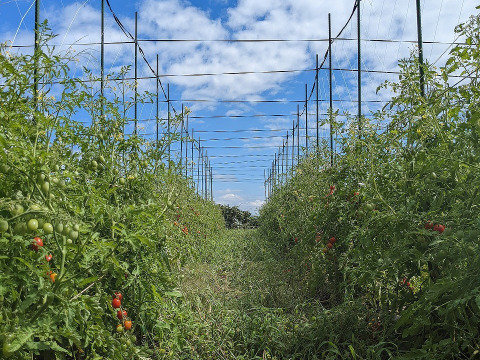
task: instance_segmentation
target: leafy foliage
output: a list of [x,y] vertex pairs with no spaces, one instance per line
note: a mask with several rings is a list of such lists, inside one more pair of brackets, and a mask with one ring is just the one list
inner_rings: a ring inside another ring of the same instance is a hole
[[220,204],[219,206],[222,212],[226,225],[226,227],[229,229],[247,227],[254,227],[258,226],[257,218],[252,216],[250,212],[241,210],[236,206],[232,207],[228,205],[224,205]]
[[[347,338],[336,338],[336,344],[342,353],[357,346],[357,356],[367,357],[379,343],[395,345],[395,353],[403,358],[469,358],[478,353],[479,303],[480,284],[475,274],[479,273],[480,198],[478,192],[480,184],[480,145],[480,99],[478,89],[480,16],[475,16],[467,23],[457,27],[458,36],[466,38],[466,44],[455,47],[446,66],[437,74],[431,66],[425,65],[425,78],[428,91],[425,98],[419,96],[418,64],[414,55],[400,62],[401,74],[398,83],[386,83],[380,88],[390,88],[395,94],[388,106],[375,114],[374,120],[362,119],[362,131],[358,134],[356,120],[337,128],[341,141],[334,168],[329,166],[329,151],[310,155],[295,169],[287,183],[276,187],[267,204],[260,211],[260,230],[281,253],[281,258],[295,266],[305,276],[304,291],[307,298],[332,311],[360,306],[353,316],[360,318],[374,310],[375,335],[355,346],[348,338],[360,333],[346,330]],[[452,86],[447,82],[449,73],[463,77]],[[303,269],[298,266],[305,263],[307,267]],[[364,332],[370,328],[365,322]]]
[[[123,116],[132,103],[123,99],[134,91],[133,84],[124,83],[125,93],[111,99],[101,98],[91,84],[97,80],[86,70],[86,75],[93,82],[81,82],[69,77],[69,63],[75,59],[66,54],[61,56],[48,46],[49,35],[42,39],[42,49],[32,55],[10,54],[7,47],[0,47],[0,78],[5,81],[0,90],[0,339],[3,345],[3,356],[15,359],[31,359],[33,355],[51,359],[128,359],[159,357],[155,329],[158,325],[160,305],[171,296],[177,296],[175,283],[171,275],[172,267],[197,255],[198,244],[205,241],[223,227],[221,213],[214,205],[199,198],[179,174],[174,163],[164,164],[164,148],[178,136],[166,133],[158,143],[152,144],[136,136],[126,137],[123,133],[129,119]],[[115,310],[111,307],[112,294],[117,291],[123,292],[122,309],[126,309],[134,327],[130,331],[125,318],[118,321]],[[39,93],[31,97],[32,84],[40,78]],[[78,118],[92,119],[92,126],[85,126]],[[182,222],[183,232],[172,224],[176,220]],[[34,64],[38,64],[39,73],[34,77]],[[139,97],[145,101],[150,97],[146,94]],[[53,83],[62,78],[58,86]]]

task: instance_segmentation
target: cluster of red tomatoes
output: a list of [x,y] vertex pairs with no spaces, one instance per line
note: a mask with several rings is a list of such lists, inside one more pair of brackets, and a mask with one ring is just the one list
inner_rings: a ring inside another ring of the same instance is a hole
[[424,227],[428,230],[432,230],[437,232],[441,234],[442,233],[443,233],[446,227],[444,226],[446,225],[438,224],[433,224],[433,222],[432,222],[428,221],[430,222],[425,223]]
[[323,249],[322,251],[323,253],[327,253],[328,251],[329,250],[333,248],[333,246],[337,240],[335,237],[331,237],[329,240],[329,241]]
[[127,318],[127,312],[122,306],[123,295],[119,292],[115,292],[113,296],[112,302],[112,306],[114,309],[118,309],[117,313],[117,317],[121,322],[122,320],[122,324],[118,324],[116,327],[116,331],[118,332],[122,332],[125,330],[130,330],[132,327],[132,322],[131,320]]
[[407,278],[405,276],[400,283],[400,285],[404,286],[411,291],[415,290],[414,289],[412,285],[411,287],[411,285]]
[[[44,246],[43,239],[39,237],[34,237],[34,238],[31,244],[31,247],[33,251],[38,252],[40,248]],[[52,283],[54,283],[57,277],[57,273],[51,271],[47,271],[47,275],[51,278]],[[48,254],[44,256],[48,264],[53,259],[53,255],[52,254]]]

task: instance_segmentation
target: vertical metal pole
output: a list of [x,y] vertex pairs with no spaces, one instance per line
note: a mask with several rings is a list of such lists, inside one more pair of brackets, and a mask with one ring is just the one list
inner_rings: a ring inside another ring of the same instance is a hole
[[[35,16],[34,33],[35,31],[34,38],[34,87],[33,91],[34,107],[35,112],[39,111],[38,110],[38,60],[39,56],[38,52],[39,48],[39,34],[40,28],[39,30],[40,12],[40,0],[36,0],[35,5]],[[35,117],[34,120],[36,123]]]
[[204,179],[204,159],[203,150],[202,148],[201,157],[201,176],[202,194],[203,198],[205,198],[205,194]]
[[211,200],[213,203],[213,175],[212,168],[210,165],[210,188]]
[[280,182],[281,175],[280,170],[280,149],[279,147],[279,151],[277,155],[277,167],[276,172],[277,170],[277,184],[281,183]]
[[287,130],[286,141],[286,177],[288,177],[288,159],[289,155],[288,153],[289,143],[288,138],[289,140],[289,134]]
[[158,77],[159,73],[159,56],[157,53],[156,58],[156,139],[157,149],[158,151],[159,137],[159,81]]
[[266,178],[265,173],[266,175],[265,168],[264,170],[264,195],[266,199],[267,197]]
[[205,174],[204,178],[205,182],[205,200],[208,200],[208,173],[207,175],[208,167],[208,160],[207,151],[205,154],[204,162]]
[[[125,82],[124,75],[122,72],[122,102],[123,110],[122,129],[122,135],[124,142],[125,140],[125,122],[126,116],[125,97]],[[123,164],[126,170],[125,151],[125,147],[122,152],[122,158]]]
[[295,122],[293,119],[292,130],[292,169],[295,165],[294,161],[295,145]]
[[305,140],[306,146],[305,153],[308,157],[308,84],[305,84]]
[[171,139],[170,132],[170,87],[168,83],[167,85],[167,106],[168,110],[167,119],[167,131],[168,135],[167,139],[168,143],[168,160],[170,164],[171,156],[171,144],[170,137]]
[[181,119],[180,128],[181,126],[180,135],[180,174],[182,173],[181,168],[183,164],[183,131],[184,125],[183,114],[184,116],[183,103],[182,106],[181,115]]
[[300,119],[299,105],[297,105],[297,164],[299,163],[300,157],[300,148],[299,144],[300,140],[300,136],[299,117]]
[[138,123],[137,116],[137,93],[138,83],[137,85],[138,77],[138,60],[137,62],[138,54],[138,17],[137,12],[135,12],[135,50],[134,71],[135,82],[134,85],[135,85],[134,90],[134,117],[135,121],[134,126],[134,132],[136,136],[137,134]]
[[[192,180],[194,181],[194,129],[192,127],[191,145],[191,172]],[[194,182],[194,186],[195,186],[195,182]]]
[[104,19],[105,15],[104,8],[104,1],[106,0],[101,0],[101,87],[102,107],[102,116],[103,114],[103,110],[104,86]]
[[[282,141],[282,157],[281,168],[282,178],[283,178],[283,174],[285,173],[284,170],[285,154],[285,141]],[[282,179],[282,183],[283,183],[283,181]]]
[[316,139],[317,155],[319,151],[319,61],[318,54],[316,54],[316,105]]
[[275,169],[276,155],[275,153],[275,158],[273,162],[272,160],[272,180],[273,188],[275,188],[276,182],[275,177],[276,179]]
[[185,143],[185,177],[188,178],[188,127],[189,117],[187,113],[186,120],[186,125],[185,132],[186,136]]
[[361,133],[362,127],[361,123],[362,109],[362,105],[361,103],[362,99],[361,70],[361,10],[360,12],[361,6],[361,0],[357,0],[357,57],[358,69],[357,74],[358,72],[358,106],[358,124],[359,138],[361,137]]
[[331,167],[333,167],[333,130],[333,108],[332,85],[332,42],[331,15],[329,12],[328,16],[329,38],[329,46],[328,50],[329,54],[329,105],[330,127],[330,149],[331,157],[330,161],[331,163]]
[[200,194],[200,145],[201,141],[199,137],[198,144],[198,153],[197,170],[197,194],[201,195]]
[[421,11],[420,0],[416,0],[417,23],[418,42],[419,54],[419,62],[420,84],[420,88],[421,96],[424,97],[425,95],[424,72],[423,65],[424,67],[423,50],[422,28],[421,17]]
[[267,175],[268,173],[267,182],[267,197],[270,197],[270,169],[267,169]]

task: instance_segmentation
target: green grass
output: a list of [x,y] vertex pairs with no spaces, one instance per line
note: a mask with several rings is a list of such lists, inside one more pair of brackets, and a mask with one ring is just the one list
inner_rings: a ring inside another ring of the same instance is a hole
[[358,334],[367,332],[357,326],[366,326],[367,317],[357,318],[364,310],[360,304],[351,304],[326,311],[317,297],[309,298],[302,272],[291,269],[291,264],[285,262],[259,235],[256,230],[230,230],[210,244],[205,250],[201,259],[184,267],[178,274],[180,290],[184,297],[163,309],[165,322],[169,324],[168,329],[162,332],[160,343],[172,357],[180,359],[307,359],[350,358],[350,354],[342,354],[335,344],[347,340],[355,345],[354,329],[358,330]]

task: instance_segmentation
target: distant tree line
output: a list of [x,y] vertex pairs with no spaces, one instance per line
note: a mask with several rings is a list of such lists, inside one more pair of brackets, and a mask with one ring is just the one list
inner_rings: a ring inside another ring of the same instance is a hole
[[258,217],[254,216],[248,211],[244,211],[235,206],[232,207],[228,205],[224,205],[220,204],[219,206],[221,210],[225,220],[226,226],[228,229],[245,228],[258,227]]

